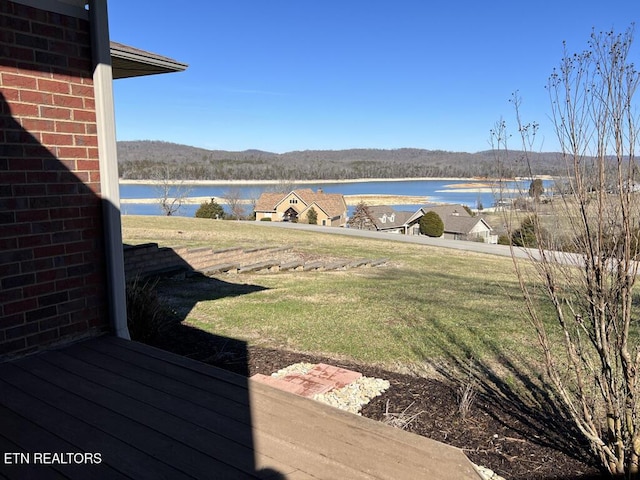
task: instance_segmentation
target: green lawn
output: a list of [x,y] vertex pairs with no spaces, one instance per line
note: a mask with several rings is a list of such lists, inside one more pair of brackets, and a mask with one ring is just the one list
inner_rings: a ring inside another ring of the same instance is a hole
[[[461,251],[382,240],[371,240],[337,235],[312,233],[263,226],[255,223],[172,217],[123,217],[124,243],[157,242],[164,246],[208,245],[218,248],[237,246],[291,245],[299,251],[345,258],[390,258],[388,266],[328,272],[293,272],[223,275],[216,277],[225,282],[260,287],[251,293],[239,295],[204,295],[194,279],[178,282],[171,288],[172,300],[190,325],[218,334],[242,339],[254,344],[311,352],[389,366],[419,368],[424,365],[456,367],[471,358],[484,368],[499,371],[512,364],[538,369],[535,337],[522,311],[522,301],[510,259]],[[224,287],[233,293],[234,285]]]

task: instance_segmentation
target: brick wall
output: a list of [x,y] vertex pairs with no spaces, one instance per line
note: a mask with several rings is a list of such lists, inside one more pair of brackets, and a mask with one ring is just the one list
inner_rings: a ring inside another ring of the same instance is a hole
[[89,25],[87,21],[34,8],[3,0],[0,4],[0,231],[0,355],[29,353],[46,345],[104,331],[107,327],[104,259],[102,237],[102,209],[99,197],[100,185]]

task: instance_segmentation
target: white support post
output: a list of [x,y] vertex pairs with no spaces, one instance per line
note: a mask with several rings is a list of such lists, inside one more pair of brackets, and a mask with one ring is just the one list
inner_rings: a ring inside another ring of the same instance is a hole
[[98,145],[101,185],[101,193],[103,204],[108,290],[110,313],[112,325],[117,337],[130,339],[127,323],[125,281],[118,176],[112,74],[107,6],[107,0],[89,0],[89,15],[91,28],[94,71],[93,75],[96,109]]

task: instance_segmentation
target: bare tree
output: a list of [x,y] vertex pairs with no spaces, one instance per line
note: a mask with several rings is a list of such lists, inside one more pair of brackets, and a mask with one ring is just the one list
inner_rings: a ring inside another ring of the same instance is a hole
[[355,207],[353,215],[349,219],[347,223],[350,228],[353,228],[365,230],[375,230],[375,219],[368,206],[365,202],[359,202]]
[[176,166],[164,164],[159,166],[154,172],[153,179],[154,180],[157,194],[158,202],[163,213],[167,216],[171,216],[178,212],[184,203],[190,192],[190,188],[186,185],[184,180],[177,180],[180,176]]
[[255,219],[256,212],[255,212],[258,201],[263,191],[262,189],[254,188],[249,191],[248,196],[248,202],[250,206],[251,218]]
[[[561,148],[561,157],[567,176],[567,189],[553,203],[553,215],[547,218],[539,214],[540,205],[534,201],[533,231],[537,238],[537,248],[528,250],[530,262],[523,262],[512,256],[528,314],[540,344],[548,377],[558,399],[601,463],[612,475],[638,479],[640,448],[640,417],[638,409],[638,370],[640,363],[639,306],[634,291],[638,266],[638,233],[640,229],[640,198],[636,188],[637,167],[635,153],[639,125],[634,97],[640,78],[629,59],[633,28],[622,34],[593,32],[585,52],[573,55],[567,52],[548,82],[554,124]],[[535,141],[537,124],[524,124],[520,119],[520,99],[514,95],[514,104],[527,164],[527,155]],[[506,151],[506,135],[498,128],[491,136]],[[509,211],[507,224],[514,230],[517,224]],[[546,218],[556,219],[552,229],[543,224]],[[561,333],[560,345],[556,333],[558,326]],[[542,233],[554,231],[551,239]],[[540,298],[549,300],[541,305]]]
[[222,196],[228,206],[232,218],[239,220],[245,217],[245,209],[243,204],[242,193],[240,189],[233,187],[225,191]]

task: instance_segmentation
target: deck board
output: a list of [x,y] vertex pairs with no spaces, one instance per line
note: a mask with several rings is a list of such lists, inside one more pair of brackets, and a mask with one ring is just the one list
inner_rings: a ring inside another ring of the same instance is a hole
[[[83,362],[73,357],[53,351],[47,358],[53,369],[44,372],[47,377],[65,378],[54,370],[59,367],[79,378],[66,380],[80,384],[84,381],[102,388],[91,387],[75,391],[88,400],[108,408],[176,440],[208,456],[215,447],[215,455],[226,463],[246,473],[253,473],[245,468],[255,459],[252,436],[250,434],[250,423],[242,423],[230,416],[220,414],[208,408],[204,408],[187,400],[164,395],[159,391]],[[295,470],[286,464],[269,458],[260,460],[281,471],[290,472]],[[194,397],[199,392],[191,392]]]
[[[185,382],[197,389],[196,394],[183,396],[190,401],[190,407],[186,410],[201,414],[215,404],[226,417],[218,420],[229,428],[236,430],[230,434],[235,435],[250,430],[255,434],[251,419],[247,392],[246,379],[217,368],[215,377],[210,376],[210,367],[200,364],[194,365],[195,369],[207,375],[204,379],[194,375],[194,371],[185,371],[183,367],[192,365],[193,361],[155,349],[151,354],[154,358],[165,360],[172,365],[161,365],[162,375],[170,375],[184,388]],[[149,368],[157,367],[156,362],[149,362],[149,356],[141,353],[145,350],[143,345],[110,339],[106,347],[104,343],[88,345],[81,344],[68,349],[76,356],[97,365],[103,364],[127,377],[163,391],[168,388],[171,393],[175,393],[176,382],[167,383],[161,376],[149,375]],[[271,468],[281,472],[289,470],[289,466],[285,469],[273,458],[287,458],[287,462],[293,468],[298,468],[312,464],[323,471],[327,478],[336,478],[343,477],[347,471],[350,478],[372,478],[356,470],[339,463],[312,450],[304,450],[281,438],[279,427],[270,434],[261,430],[262,441],[259,448],[253,447],[256,452],[256,465],[258,469]],[[208,416],[204,413],[200,419],[201,423],[212,415],[211,410]],[[124,365],[122,358],[129,360],[132,364]]]
[[479,479],[472,465],[460,450],[251,381],[244,377],[141,344],[108,337],[101,337],[40,354],[0,364],[0,452],[99,452],[104,460],[100,465],[6,465],[0,457],[0,478],[178,479],[183,478],[224,479],[249,478],[306,480],[343,478],[356,479],[401,479],[428,478],[436,480]]
[[[35,377],[16,368],[10,372],[7,364],[0,367],[0,401],[18,414],[69,441],[76,449],[70,451],[100,452],[104,458],[117,459],[111,466],[132,478],[189,478],[186,474],[162,462],[158,455],[146,454],[138,448],[146,445],[146,437],[136,422],[128,426],[120,422],[121,434],[114,434],[108,423],[112,418],[102,421],[100,409],[94,408],[83,412],[81,408],[70,413],[66,410],[71,406],[78,407],[73,395],[46,386]],[[104,423],[110,432],[82,420],[82,416],[92,417],[98,423]],[[57,448],[43,451],[50,452],[66,451]],[[16,434],[14,430],[7,432],[11,439]],[[38,387],[30,388],[29,384]],[[59,408],[59,404],[67,407]]]
[[[155,456],[162,457],[175,456],[174,464],[186,473],[196,477],[203,477],[212,469],[225,476],[237,477],[244,473],[250,478],[251,470],[246,471],[247,464],[253,464],[253,451],[251,446],[242,445],[209,430],[197,423],[188,422],[176,416],[161,410],[138,399],[139,390],[136,384],[123,393],[111,389],[93,379],[86,381],[68,370],[64,370],[34,357],[28,364],[30,370],[44,381],[48,381],[53,385],[67,391],[73,392],[77,399],[67,400],[67,405],[58,407],[74,411],[92,408],[90,418],[80,415],[86,422],[91,422],[117,436],[123,435],[122,427],[128,429],[132,420],[138,427],[128,435],[139,435],[133,439],[135,443],[145,443],[140,448]],[[215,456],[209,454],[213,444],[216,447]],[[56,357],[63,364],[70,364]],[[183,408],[177,404],[175,408]]]
[[[335,412],[333,408],[323,405],[312,405],[319,408],[306,409],[304,399],[255,383],[252,387],[252,408],[255,413],[254,422],[256,427],[274,435],[282,435],[300,447],[313,450],[340,463],[349,464],[358,471],[384,478],[431,478],[433,468],[436,464],[445,470],[456,471],[460,460],[459,451],[450,447],[426,451],[415,444],[395,441],[387,433],[388,428],[376,429],[383,424],[361,417],[354,418],[346,412]],[[293,407],[286,410],[276,408],[285,401]],[[372,463],[371,458],[388,458],[386,462]],[[368,454],[353,456],[354,451]],[[306,433],[313,432],[313,436]],[[452,476],[452,480],[458,477]]]
[[[138,364],[125,362],[120,358],[105,354],[96,350],[79,347],[77,351],[73,351],[74,357],[129,380],[148,387],[168,396],[172,400],[177,402],[186,401],[227,417],[232,417],[244,425],[251,425],[250,409],[248,403],[248,396],[245,389],[243,397],[236,393],[235,399],[229,399],[230,394],[228,391],[218,392],[213,391],[210,384],[214,383],[222,389],[227,385],[221,384],[213,378],[205,377],[199,386],[195,387],[176,380],[168,381],[170,377],[160,374],[152,375],[148,369],[142,367]],[[211,409],[212,404],[218,408]]]

